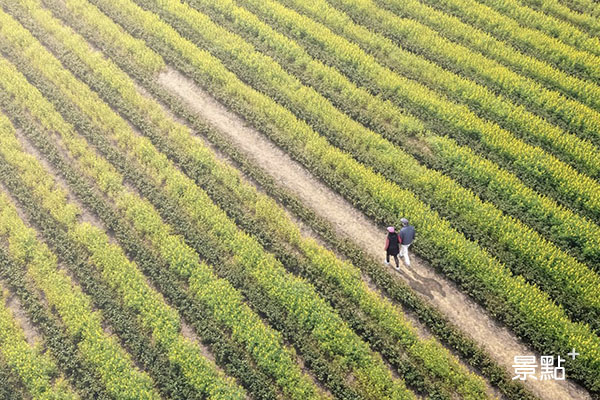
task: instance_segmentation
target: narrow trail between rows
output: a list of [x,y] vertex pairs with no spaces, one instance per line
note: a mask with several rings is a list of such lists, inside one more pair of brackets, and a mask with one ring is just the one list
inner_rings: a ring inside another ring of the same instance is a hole
[[[238,116],[226,108],[188,78],[172,68],[168,68],[158,76],[158,83],[180,97],[194,109],[201,117],[226,134],[261,167],[270,173],[277,182],[291,190],[302,200],[313,208],[316,213],[330,221],[337,230],[359,244],[369,254],[383,261],[384,255],[383,247],[386,231],[370,220],[343,198],[320,181],[262,134],[249,126]],[[404,268],[396,275],[405,281],[418,293],[443,313],[452,322],[489,352],[494,359],[512,373],[514,356],[521,355],[540,355],[533,351],[508,329],[488,315],[486,311],[469,297],[461,292],[453,282],[434,270],[424,261],[411,253],[411,268]],[[591,399],[589,393],[580,386],[570,381],[537,381],[528,379],[524,384],[536,395],[546,400],[567,399]]]

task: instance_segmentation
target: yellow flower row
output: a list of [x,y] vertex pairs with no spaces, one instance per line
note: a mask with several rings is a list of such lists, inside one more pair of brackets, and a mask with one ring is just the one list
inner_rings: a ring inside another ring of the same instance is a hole
[[[271,296],[281,302],[297,319],[299,324],[314,334],[325,350],[332,352],[338,359],[339,363],[355,373],[368,378],[361,390],[371,390],[383,396],[389,395],[394,398],[413,398],[400,381],[393,380],[388,370],[378,357],[370,352],[368,348],[312,289],[301,280],[289,275],[278,262],[266,254],[254,239],[244,237],[234,241],[223,239],[230,251],[234,250],[240,261],[262,263],[254,266],[255,276],[260,277],[259,283]],[[63,83],[56,81],[68,99],[74,102],[100,126],[106,127],[106,132],[123,150],[127,150],[145,166],[147,173],[156,178],[156,183],[164,183],[168,189],[179,184],[170,194],[183,204],[191,204],[180,199],[188,194],[195,197],[193,212],[198,213],[203,206],[209,216],[197,220],[204,229],[219,225],[235,230],[235,226],[193,183],[170,164],[163,155],[154,150],[150,142],[144,138],[138,137],[103,103],[80,83],[71,78]],[[114,171],[102,178],[112,166],[96,155],[94,162],[82,160],[82,164],[91,166],[83,169],[96,179],[117,182],[123,178]],[[170,240],[173,247],[165,247],[161,250],[176,264],[189,271],[190,252],[186,262],[180,258],[184,255],[173,252],[185,250],[173,235]],[[141,206],[140,199],[135,200],[137,204],[132,203],[135,196],[122,197],[110,186],[105,185],[103,190],[131,214]],[[198,292],[207,279],[206,271],[197,270],[192,272],[193,289]],[[97,64],[96,72],[101,76],[108,77],[111,67],[97,59],[91,59],[90,64]],[[138,210],[137,216],[129,215],[140,229],[149,221],[150,214],[141,217]],[[48,66],[57,62],[47,59],[37,62],[40,72],[52,70]],[[35,57],[44,58],[44,50],[36,47]],[[208,221],[215,213],[223,220],[218,223]],[[252,254],[267,259],[267,263],[247,256]],[[155,236],[153,240],[157,245],[164,236]],[[233,236],[245,235],[240,232],[228,231]],[[226,298],[215,297],[211,301],[226,301]],[[255,246],[244,251],[243,246]],[[136,92],[130,92],[125,96],[133,96]],[[144,223],[136,223],[138,217]],[[47,72],[50,79],[54,73]],[[80,154],[84,154],[84,149],[79,149]],[[114,78],[123,76],[111,74]],[[223,313],[222,308],[215,311]],[[78,49],[83,52],[83,45]],[[238,338],[242,332],[237,332]]]
[[[574,132],[579,133],[579,125],[589,118],[590,107],[596,110],[600,107],[599,95],[600,87],[596,84],[583,80],[514,49],[490,35],[463,22],[457,17],[445,13],[433,7],[415,0],[402,1],[396,0],[383,1],[375,0],[377,4],[398,14],[404,15],[409,19],[394,32],[420,50],[441,61],[487,82],[495,88],[500,88],[508,97],[514,97],[544,113],[558,114],[564,122],[571,125]],[[358,4],[356,0],[331,0],[336,4]],[[361,0],[361,8],[374,6],[373,1]],[[514,68],[530,78],[512,72]],[[598,136],[590,126],[588,134]],[[569,97],[578,100],[572,102]],[[547,86],[558,90],[547,89]]]
[[[9,367],[16,371],[24,386],[33,399],[75,400],[79,398],[72,390],[63,378],[54,379],[58,373],[56,365],[50,355],[41,352],[42,342],[36,343],[34,347],[27,343],[24,333],[6,304],[8,294],[0,284],[0,354]],[[0,116],[0,126],[7,122]],[[5,128],[1,126],[0,132],[4,132]]]
[[585,30],[579,30],[569,23],[547,15],[542,12],[523,5],[523,4],[514,0],[491,1],[487,0],[485,4],[510,17],[523,26],[540,30],[550,37],[554,37],[567,44],[596,55],[600,55],[600,38],[589,35]]
[[592,0],[574,0],[570,2],[571,8],[558,0],[523,0],[523,2],[531,7],[544,12],[557,18],[565,21],[584,30],[596,35],[600,34],[600,22],[598,18],[600,15],[600,6]]
[[[244,398],[244,391],[215,367],[213,362],[207,359],[197,345],[185,338],[180,331],[180,322],[177,312],[168,306],[160,294],[151,288],[135,263],[129,261],[120,247],[110,244],[107,235],[102,230],[87,223],[79,223],[75,217],[66,224],[69,236],[82,245],[90,252],[90,260],[100,271],[105,280],[121,295],[125,305],[138,313],[141,325],[148,330],[159,345],[165,349],[171,361],[180,366],[184,375],[202,393],[220,393],[222,399]],[[102,164],[102,160],[94,155],[83,140],[78,140],[74,131],[42,96],[17,71],[12,65],[2,60],[0,66],[5,81],[0,83],[4,91],[12,95],[17,106],[27,111],[49,131],[61,134],[64,145],[84,160],[85,170],[97,172],[98,182],[107,182],[103,186],[105,190],[122,190],[122,181],[111,166]],[[0,149],[7,161],[18,167],[26,184],[33,190],[50,213],[58,219],[71,213],[75,205],[66,201],[65,193],[32,156],[26,154],[17,142],[13,132],[12,136],[6,135],[3,139],[4,146]],[[51,63],[39,52],[35,58],[48,73],[64,78],[67,71],[59,71],[57,63]],[[110,369],[110,365],[101,364],[97,367],[104,372],[103,376],[110,391],[109,382],[119,379],[119,369]],[[16,34],[27,32],[6,14],[0,11],[0,21]],[[136,391],[152,393],[132,382],[130,388],[124,393],[116,392],[118,397],[127,398]],[[23,45],[33,38],[22,35]],[[63,192],[59,197],[53,194],[57,192]],[[99,363],[108,362],[100,358]]]
[[[10,255],[27,267],[27,274],[43,292],[49,305],[56,309],[71,336],[81,337],[78,348],[86,359],[98,372],[108,392],[119,399],[156,399],[160,398],[147,374],[138,370],[115,338],[106,334],[102,328],[100,312],[93,311],[89,298],[74,284],[66,273],[58,269],[57,260],[44,243],[38,241],[35,231],[26,227],[24,222],[20,219],[14,206],[5,195],[0,194],[0,234],[8,240]],[[2,80],[10,77],[4,74],[0,74]],[[4,132],[0,136],[4,138],[9,132]]]
[[[567,348],[572,345],[585,347],[590,365],[600,363],[600,342],[585,325],[571,323],[561,308],[554,305],[548,297],[533,286],[526,284],[522,278],[511,276],[504,266],[452,229],[449,224],[415,199],[412,194],[387,181],[332,147],[321,137],[287,111],[272,100],[241,83],[237,78],[206,52],[202,52],[176,34],[172,29],[150,13],[145,12],[125,1],[118,1],[119,7],[104,0],[93,0],[102,10],[116,19],[125,27],[136,27],[135,33],[144,32],[144,39],[149,43],[161,46],[161,53],[189,67],[188,72],[196,79],[203,82],[210,91],[222,101],[233,107],[266,132],[278,143],[289,150],[293,156],[306,161],[306,165],[321,177],[370,213],[390,219],[403,215],[409,215],[421,229],[420,241],[431,257],[444,258],[444,268],[484,287],[487,293],[506,305],[507,312],[520,316],[520,330],[535,343],[541,343],[548,330],[554,332],[551,339],[555,346]],[[596,367],[588,369],[581,364],[581,376],[589,386],[598,385],[599,378]],[[337,180],[331,179],[334,173]]]
[[[569,310],[580,320],[593,324],[597,323],[596,315],[600,315],[600,298],[596,295],[600,290],[600,277],[584,265],[558,249],[534,231],[514,218],[507,217],[489,203],[485,203],[453,181],[435,171],[423,167],[414,159],[374,133],[361,126],[336,109],[315,91],[301,85],[296,79],[285,73],[279,65],[253,51],[252,47],[236,36],[215,25],[209,18],[186,5],[175,2],[146,2],[146,4],[157,4],[158,8],[174,18],[186,22],[195,33],[208,43],[211,49],[217,48],[216,52],[232,56],[235,63],[244,67],[245,74],[254,73],[262,83],[261,87],[272,86],[277,94],[287,99],[288,108],[297,107],[304,116],[315,118],[317,126],[325,126],[331,140],[369,165],[395,181],[413,189],[429,202],[457,215],[464,225],[477,229],[492,240],[508,247],[517,257],[519,263],[526,263],[530,265],[528,277],[549,292],[564,293],[554,299],[561,304],[574,304]],[[298,19],[295,28],[327,40],[307,21]]]
[[[496,37],[513,44],[515,49],[525,50],[536,58],[545,60],[549,63],[556,65],[567,73],[573,75],[581,75],[593,82],[600,78],[600,58],[595,54],[577,49],[538,31],[524,26],[507,16],[495,10],[496,8],[509,9],[513,17],[522,15],[517,12],[519,8],[518,2],[503,1],[497,2],[486,0],[480,3],[472,0],[444,0],[440,1],[428,1],[437,7],[455,15],[474,26],[488,32]],[[598,40],[591,47],[598,51]]]
[[[191,25],[202,26],[195,31],[211,44],[211,48],[222,46],[235,57],[235,62],[246,66],[245,71],[255,70],[265,83],[270,75],[274,85],[282,88],[278,91],[290,99],[288,104],[297,104],[301,111],[315,115],[319,125],[328,127],[340,147],[351,152],[359,159],[367,159],[383,173],[389,171],[389,176],[423,193],[426,200],[467,219],[469,227],[476,227],[483,233],[512,248],[519,257],[524,258],[553,282],[571,282],[565,286],[561,283],[558,287],[559,293],[569,286],[567,299],[581,298],[579,305],[600,309],[595,294],[600,289],[600,278],[585,266],[565,254],[520,222],[503,216],[488,203],[484,203],[455,183],[432,171],[422,167],[411,157],[357,124],[352,124],[349,119],[313,92],[304,88],[298,89],[299,82],[286,75],[280,67],[268,59],[254,54],[253,48],[238,37],[214,25],[206,16],[187,6],[178,3],[161,6],[167,12]],[[600,230],[596,225],[555,205],[546,203],[545,207],[564,218],[563,223],[567,225],[571,235],[587,237],[586,251],[597,264],[600,251],[599,238],[593,233]],[[265,41],[276,44],[276,37],[269,35],[268,29],[256,19],[250,17],[248,13],[235,8],[231,2],[202,0],[225,14],[226,18],[260,29]],[[305,74],[314,67],[308,65],[306,54],[300,54],[292,42],[288,41],[281,44],[287,54],[294,55],[294,62],[306,63]],[[314,73],[329,77],[328,70],[320,70]],[[454,155],[450,152],[444,152],[442,159],[449,159]],[[536,196],[535,192],[528,190],[529,199]],[[338,75],[333,75],[331,80],[340,83]],[[329,9],[321,15],[332,15]],[[476,163],[470,162],[473,167],[477,167]],[[307,21],[302,21],[302,25],[307,25]]]

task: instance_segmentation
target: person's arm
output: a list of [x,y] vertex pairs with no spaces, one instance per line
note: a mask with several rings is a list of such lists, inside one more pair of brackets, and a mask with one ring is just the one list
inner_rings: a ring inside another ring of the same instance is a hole
[[389,246],[389,238],[386,238],[386,243],[384,249],[385,250],[387,250]]
[[402,243],[402,239],[400,235],[397,235],[398,240],[398,244],[401,245]]

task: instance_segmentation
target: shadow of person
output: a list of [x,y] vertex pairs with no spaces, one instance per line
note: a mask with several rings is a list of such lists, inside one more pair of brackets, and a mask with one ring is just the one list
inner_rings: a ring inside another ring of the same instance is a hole
[[447,296],[442,285],[434,279],[423,276],[416,272],[415,270],[409,269],[411,267],[402,266],[398,273],[403,276],[406,281],[408,282],[409,286],[419,293],[424,295],[431,299],[435,298],[434,297],[434,293],[438,293],[443,297]]

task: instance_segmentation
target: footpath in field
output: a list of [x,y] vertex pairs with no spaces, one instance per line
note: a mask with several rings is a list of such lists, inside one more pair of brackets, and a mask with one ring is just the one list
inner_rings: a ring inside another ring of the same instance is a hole
[[[190,80],[176,71],[169,68],[159,76],[159,83],[182,98],[209,122],[225,133],[264,169],[270,172],[277,181],[297,194],[305,203],[319,206],[314,208],[315,212],[330,221],[337,230],[361,245],[371,255],[380,259],[384,256],[382,239],[385,235],[382,230],[340,196],[316,179],[300,165],[266,138],[224,107]],[[404,268],[398,275],[448,317],[455,324],[479,343],[502,365],[511,371],[515,355],[536,354],[506,328],[487,315],[486,311],[459,290],[454,283],[435,271],[424,261],[411,254],[412,262],[410,269]],[[587,391],[571,381],[535,381],[529,380],[525,383],[536,395],[543,399],[591,399]]]

